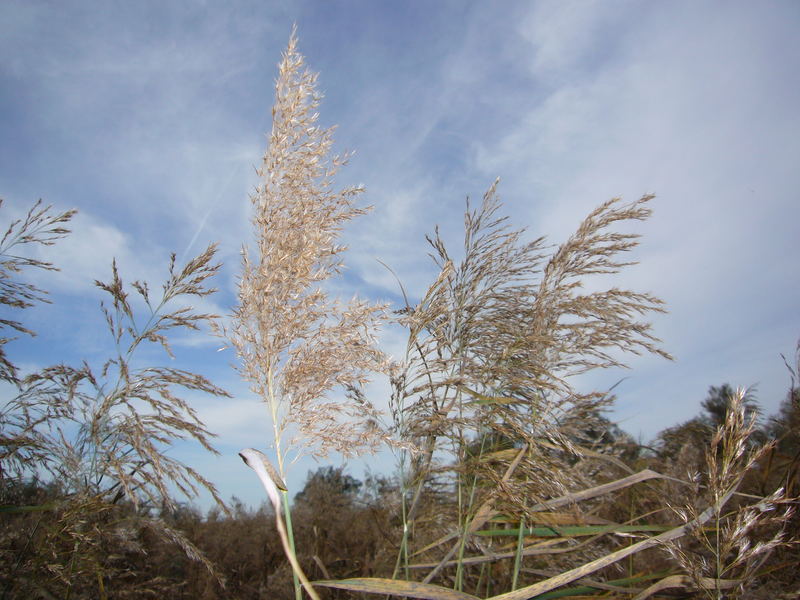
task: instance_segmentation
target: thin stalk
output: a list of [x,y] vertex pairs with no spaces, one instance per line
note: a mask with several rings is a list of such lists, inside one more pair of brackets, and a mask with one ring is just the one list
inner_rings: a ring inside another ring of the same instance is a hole
[[[629,522],[633,522],[635,515],[635,511],[634,507],[636,496],[636,490],[633,488],[628,491],[629,505]],[[628,559],[628,576],[633,577],[634,558],[632,554]],[[633,544],[633,539],[629,537],[627,545],[629,546]]]
[[519,522],[519,530],[517,540],[517,545],[514,563],[514,567],[512,579],[512,590],[517,590],[518,578],[521,567],[524,546],[525,520],[524,515]]
[[[274,377],[272,365],[270,364],[267,371],[268,400],[272,419],[274,440],[276,455],[280,476],[285,482],[284,462],[281,447],[281,435],[278,418],[277,401],[274,392]],[[283,533],[287,538],[286,546],[290,562],[296,563],[296,552],[288,491],[283,491],[283,505],[287,531]],[[296,600],[302,600],[301,582],[298,573],[298,569],[293,568],[293,582]],[[279,512],[278,507],[276,507],[276,519]]]
[[[398,463],[398,467],[400,482],[400,496],[402,531],[402,536],[398,553],[392,575],[393,580],[397,578],[402,564],[404,568],[404,576],[406,581],[409,580],[408,531],[408,516],[406,470],[406,463],[408,455],[408,450],[404,448],[399,450]],[[396,416],[400,430],[404,435],[405,429],[404,409],[402,396],[398,393],[398,402],[396,410]],[[405,297],[405,291],[400,284],[401,288]],[[408,302],[406,298],[406,304],[408,307]]]
[[0,599],[5,600],[5,599],[13,581],[13,576],[19,568],[22,560],[30,545],[41,523],[44,516],[40,515],[30,535],[26,541],[25,545],[18,555],[14,567],[11,572],[12,577],[5,584],[2,595]]
[[[463,334],[462,310],[458,310],[466,301],[464,291],[457,286],[454,291],[451,286],[457,309],[453,313],[454,320],[453,327],[453,332],[456,336],[453,344],[456,349],[457,362],[455,374],[460,381],[464,371],[464,359],[463,350],[465,345]],[[459,550],[455,583],[455,589],[459,591],[463,590],[463,553],[468,534],[469,518],[469,507],[464,506],[464,482],[459,474],[457,478],[458,522],[464,522],[464,527]],[[457,447],[458,452],[457,459],[460,465],[465,465],[467,455],[464,432],[464,411],[461,388],[457,387],[455,391],[455,402],[458,408]],[[469,503],[471,507],[476,482],[476,478],[473,478],[472,492]],[[467,228],[465,246],[469,248],[470,230]]]
[[716,565],[715,586],[716,598],[721,598],[720,578],[722,574],[720,551],[720,520],[721,507],[716,504],[715,519],[715,535],[716,539],[715,558]]
[[[457,518],[459,523],[463,522],[463,528],[460,540],[454,589],[462,592],[463,586],[463,550],[465,546],[468,533],[468,518],[464,504],[462,475],[458,474],[456,478],[457,491],[458,511]],[[459,433],[458,460],[464,466],[466,454],[464,450],[463,433],[462,435],[459,427]]]
[[[293,531],[291,512],[289,504],[289,498],[288,491],[282,491],[283,499],[284,511],[288,533],[288,544],[291,552],[291,556],[295,556],[296,552]],[[295,588],[295,594],[296,600],[302,600],[302,596],[299,579],[297,569],[293,569],[293,577]],[[293,562],[297,562],[295,558]]]
[[[291,564],[295,580],[299,579],[306,591],[313,600],[320,600],[318,595],[310,583],[298,562],[288,534],[280,515],[279,507],[275,506],[276,523],[281,540],[285,553]],[[300,591],[299,599],[302,600],[302,592]],[[286,512],[289,513],[288,508],[286,504]]]
[[482,563],[480,569],[478,581],[475,587],[476,593],[480,593],[480,588],[483,583],[487,568],[487,563]]
[[[400,547],[393,572],[392,579],[396,579],[402,563],[404,570],[404,574],[405,580],[409,580],[408,539],[408,534],[409,530],[408,526],[406,501],[405,492],[405,484],[401,483],[401,511],[403,532]],[[404,480],[404,473],[402,469],[400,473],[401,481]]]
[[101,600],[107,600],[108,598],[104,585],[103,580],[102,574],[99,570],[99,565],[96,565],[97,570],[96,575],[98,586],[100,596]]
[[[393,575],[393,579],[397,577],[401,562],[404,552],[404,560],[402,560],[406,575],[407,580],[409,575],[408,549],[407,545],[411,527],[416,516],[417,511],[425,478],[424,476],[420,476],[410,506],[406,507],[404,488],[402,489],[403,525],[403,537],[401,541],[401,548]],[[435,446],[436,436],[431,435],[428,439],[425,454],[425,464],[418,472],[425,473],[429,472],[432,457]]]
[[[458,559],[457,557],[456,589],[462,592],[463,582],[463,573],[464,567],[463,562],[465,549],[471,521],[468,516],[465,516],[463,531],[459,544]],[[476,492],[477,484],[477,476],[473,476],[468,505],[466,511],[467,515],[472,508]],[[481,439],[481,445],[479,453],[479,457],[483,456],[486,440],[486,435],[484,434]]]

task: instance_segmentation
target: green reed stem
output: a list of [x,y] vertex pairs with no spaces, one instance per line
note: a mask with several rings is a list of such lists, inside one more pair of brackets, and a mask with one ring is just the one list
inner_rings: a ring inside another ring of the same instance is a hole
[[512,580],[512,590],[516,590],[517,588],[523,553],[524,543],[524,534],[526,529],[524,516],[520,521],[514,565]]

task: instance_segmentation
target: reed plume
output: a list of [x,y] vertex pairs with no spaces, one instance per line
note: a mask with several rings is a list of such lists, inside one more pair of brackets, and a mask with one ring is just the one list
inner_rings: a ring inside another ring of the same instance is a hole
[[[382,439],[375,426],[376,410],[358,391],[368,381],[370,372],[384,370],[385,358],[376,345],[375,335],[383,317],[384,307],[354,298],[347,302],[330,298],[324,284],[343,270],[342,254],[346,248],[337,241],[345,223],[369,210],[355,205],[363,189],[356,186],[335,190],[333,177],[348,157],[331,154],[333,129],[319,127],[317,110],[322,96],[316,91],[317,76],[306,69],[293,31],[279,68],[268,146],[258,173],[261,181],[251,199],[254,249],[244,246],[238,303],[229,337],[240,358],[240,370],[253,392],[269,406],[279,470],[284,477],[286,450],[281,443],[290,426],[295,428],[289,447],[323,458],[332,450],[347,456],[374,449]],[[347,398],[333,393],[336,388],[351,392]]]
[[[789,530],[799,499],[790,496],[785,487],[779,487],[770,494],[759,497],[738,493],[745,477],[774,450],[775,440],[759,444],[752,442],[757,429],[757,412],[748,409],[746,389],[740,388],[730,395],[724,422],[717,427],[705,452],[705,485],[695,482],[694,502],[673,509],[682,521],[694,520],[699,512],[696,503],[697,499],[704,499],[715,508],[711,528],[694,528],[686,539],[665,544],[665,549],[685,572],[686,586],[702,590],[706,597],[715,599],[749,597],[767,560],[776,550],[797,545],[797,534]],[[723,499],[735,495],[739,501],[732,509],[723,510]]]
[[[612,228],[622,222],[643,220],[650,216],[649,195],[627,205],[614,198],[592,211],[567,241],[549,253],[543,237],[525,242],[525,230],[511,228],[507,217],[501,216],[496,181],[484,196],[480,207],[466,209],[463,258],[456,262],[437,231],[428,239],[441,274],[416,307],[407,307],[402,318],[410,332],[405,370],[395,382],[395,404],[402,406],[406,432],[427,449],[428,463],[437,439],[451,440],[458,455],[459,468],[479,468],[498,485],[501,472],[485,460],[466,462],[464,452],[472,439],[490,438],[495,441],[483,447],[483,454],[524,444],[527,450],[514,479],[499,487],[519,508],[542,494],[565,492],[566,486],[592,483],[577,477],[578,469],[566,469],[554,447],[574,456],[582,454],[577,443],[584,431],[601,422],[599,411],[613,400],[609,393],[578,391],[574,377],[595,369],[624,366],[620,354],[649,352],[669,358],[641,316],[663,311],[663,302],[650,294],[614,288],[584,294],[581,289],[587,276],[615,274],[632,262],[619,258],[636,247],[638,235],[613,232]],[[504,448],[493,445],[505,439]],[[506,466],[514,455],[509,450]]]
[[[95,283],[110,299],[100,304],[113,345],[111,356],[95,369],[86,361],[74,366],[63,362],[20,376],[5,356],[3,377],[16,383],[16,394],[0,408],[0,494],[33,480],[47,483],[55,500],[39,506],[11,507],[11,512],[46,511],[46,526],[21,533],[30,552],[18,554],[8,576],[21,582],[19,589],[46,595],[49,589],[64,589],[67,596],[87,581],[97,580],[98,589],[89,592],[106,598],[104,581],[122,573],[107,549],[115,547],[115,536],[137,538],[145,530],[178,547],[217,576],[213,566],[182,533],[152,514],[176,508],[178,494],[194,499],[203,488],[224,508],[215,486],[192,467],[169,455],[168,449],[179,440],[192,439],[213,454],[212,434],[181,392],[227,396],[226,392],[201,375],[183,369],[143,363],[139,356],[143,347],[155,345],[173,359],[169,337],[178,330],[197,330],[217,317],[196,311],[186,300],[205,297],[216,291],[207,284],[220,268],[214,261],[214,245],[180,267],[173,253],[161,294],[152,294],[146,282],[134,281],[129,288],[124,283],[114,260],[109,281]],[[46,299],[44,290],[12,279],[25,265],[53,270],[48,262],[4,254],[12,245],[35,242],[48,245],[68,232],[63,226],[75,211],[53,216],[37,202],[24,221],[12,224],[3,240],[2,284],[5,302],[20,309]],[[20,331],[27,331],[14,321],[3,323]]]
[[[251,198],[255,249],[244,246],[238,304],[233,315],[233,325],[227,333],[240,358],[240,371],[252,390],[269,408],[279,479],[285,479],[287,452],[325,457],[333,450],[347,457],[375,449],[385,437],[377,425],[379,414],[361,391],[371,372],[385,369],[386,359],[377,347],[375,335],[384,315],[384,307],[353,298],[347,302],[330,298],[324,284],[343,270],[342,253],[347,249],[337,241],[345,223],[369,211],[356,205],[362,187],[334,188],[334,176],[348,158],[332,154],[333,129],[319,127],[317,111],[322,97],[316,90],[317,75],[305,68],[294,29],[279,67],[268,146],[258,172],[260,182]],[[301,597],[300,582],[314,595],[296,558],[288,491],[282,491],[287,534],[284,546],[293,569],[296,599]],[[279,502],[273,501],[279,531],[283,531]],[[293,434],[284,447],[284,437],[291,428]]]
[[[51,206],[44,206],[40,199],[31,208],[24,219],[15,220],[11,223],[0,241],[0,305],[19,310],[32,307],[38,302],[49,302],[46,291],[30,283],[19,280],[19,275],[28,268],[36,268],[53,271],[58,270],[52,263],[20,254],[18,248],[11,254],[12,248],[38,244],[49,247],[71,231],[65,227],[77,211],[70,210],[57,214],[51,214]],[[15,384],[19,383],[17,368],[7,355],[4,346],[15,338],[2,336],[0,340],[0,380]],[[9,329],[32,336],[36,334],[18,321],[9,319],[0,319],[0,332]],[[4,201],[0,197],[0,209]]]

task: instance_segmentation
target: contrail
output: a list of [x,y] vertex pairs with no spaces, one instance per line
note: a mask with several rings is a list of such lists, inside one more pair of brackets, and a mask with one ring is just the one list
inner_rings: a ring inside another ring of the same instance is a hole
[[[239,169],[237,164],[230,171],[222,190],[217,193],[215,198],[207,212],[206,212],[197,229],[181,256],[182,263],[204,229],[209,217],[219,203],[222,193],[225,189],[229,189],[232,179]],[[267,112],[261,119],[259,126],[259,131],[265,131],[265,127],[271,119],[271,115]]]
[[210,207],[206,212],[193,236],[180,257],[180,263],[183,263],[189,251],[194,245],[200,234],[203,230],[210,215],[213,211],[219,199],[220,193]]
[[233,178],[239,169],[238,165],[235,165],[230,171],[223,186],[219,187],[209,208],[205,213],[194,234],[181,255],[179,262],[182,264],[186,258],[187,255],[196,242],[199,236],[205,228],[207,221],[212,213],[219,204],[224,191],[229,189]]

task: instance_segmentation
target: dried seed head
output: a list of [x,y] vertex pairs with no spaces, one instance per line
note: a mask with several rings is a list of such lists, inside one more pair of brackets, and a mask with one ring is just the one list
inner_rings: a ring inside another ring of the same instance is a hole
[[384,307],[357,300],[341,303],[329,297],[324,283],[341,272],[344,247],[337,240],[345,223],[369,211],[356,205],[361,187],[336,188],[333,180],[338,168],[346,163],[346,158],[332,155],[333,129],[319,127],[317,109],[321,97],[315,89],[316,76],[305,68],[303,58],[296,48],[297,39],[293,34],[279,70],[269,145],[258,173],[262,180],[251,198],[255,244],[243,250],[243,270],[239,287],[239,302],[229,336],[241,359],[240,373],[250,382],[252,391],[269,404],[275,427],[276,449],[282,459],[281,438],[291,424],[299,435],[290,442],[294,449],[323,457],[333,450],[348,455],[374,450],[381,437],[372,433],[369,424],[373,417],[367,406],[341,399],[333,391],[360,387],[368,381],[372,372],[385,370],[387,361],[376,345],[376,331],[385,319]]

